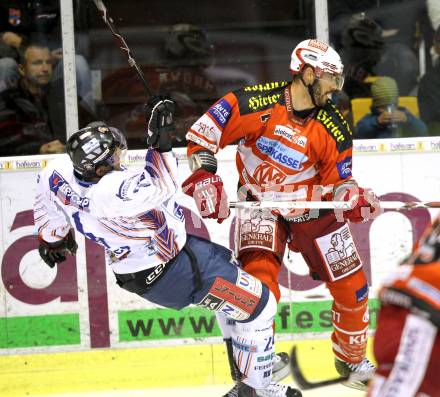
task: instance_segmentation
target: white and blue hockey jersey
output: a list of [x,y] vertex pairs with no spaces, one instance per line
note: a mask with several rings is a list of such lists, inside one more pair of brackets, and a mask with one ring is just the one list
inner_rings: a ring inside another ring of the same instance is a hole
[[105,248],[108,263],[112,266],[113,271],[120,274],[136,272],[169,261],[182,249],[186,241],[185,221],[182,208],[174,201],[178,186],[175,176],[177,172],[177,161],[173,152],[161,153],[155,150],[147,151],[145,168],[138,170],[113,171],[101,178],[97,183],[91,184],[80,181],[74,176],[72,163],[64,156],[51,162],[39,173],[34,211],[35,224],[40,238],[48,242],[55,242],[65,237],[71,227]]

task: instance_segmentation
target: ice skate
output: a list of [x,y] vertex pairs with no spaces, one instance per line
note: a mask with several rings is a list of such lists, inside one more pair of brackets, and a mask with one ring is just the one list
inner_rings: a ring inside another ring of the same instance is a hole
[[282,385],[274,382],[271,382],[267,389],[263,389],[255,390],[246,385],[239,381],[224,397],[302,397],[302,393],[297,389],[292,388],[286,385]]
[[271,382],[267,389],[261,389],[256,391],[256,396],[261,397],[302,397],[302,394],[300,390],[290,387],[286,385],[282,385],[274,382]]
[[257,397],[256,391],[242,382],[237,382],[231,390],[226,394],[222,397]]
[[[272,378],[272,382],[275,384],[283,379],[289,375],[290,371],[289,361],[289,357],[287,353],[283,352],[275,354],[273,361]],[[222,397],[238,397],[238,383],[236,383],[232,389],[226,394]],[[231,370],[231,374],[232,378],[236,381],[239,376],[239,371],[236,367],[233,362],[230,361]],[[277,395],[283,396],[286,394],[269,394],[267,395],[279,396]]]
[[356,364],[348,363],[339,359],[335,358],[335,367],[338,373],[342,376],[348,376],[349,379],[341,383],[345,386],[364,391],[368,390],[367,389],[368,382],[372,376],[375,370],[374,365],[365,357],[361,362]]
[[288,353],[283,352],[275,354],[273,362],[272,377],[272,382],[279,382],[285,378],[290,374],[289,357]]

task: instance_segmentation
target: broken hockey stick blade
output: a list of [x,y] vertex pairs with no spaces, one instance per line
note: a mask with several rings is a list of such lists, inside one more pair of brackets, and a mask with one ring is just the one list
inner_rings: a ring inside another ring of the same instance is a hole
[[290,358],[291,373],[296,382],[300,389],[305,390],[313,389],[327,386],[331,385],[338,384],[348,379],[348,377],[338,377],[336,378],[313,382],[308,381],[304,376],[299,366],[297,356],[297,347],[293,346],[291,353]]
[[143,86],[148,96],[153,96],[152,92],[146,80],[142,71],[131,54],[131,52],[124,38],[119,31],[113,20],[109,14],[107,9],[105,5],[102,0],[92,0],[95,5],[100,13],[102,18],[104,22],[108,27],[113,35],[119,47],[125,55],[130,66],[133,67]]
[[[238,201],[238,202],[229,202],[229,208],[256,209],[261,209],[265,208],[270,209],[324,209],[347,210],[352,209],[353,204],[349,201],[279,201]],[[420,202],[385,201],[380,202],[382,209],[407,210],[422,208],[440,208],[440,201]]]

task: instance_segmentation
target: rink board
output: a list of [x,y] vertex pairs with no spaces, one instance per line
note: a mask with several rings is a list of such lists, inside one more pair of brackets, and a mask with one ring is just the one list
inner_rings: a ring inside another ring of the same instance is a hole
[[[173,349],[177,346],[196,349],[205,344],[216,350],[220,334],[211,312],[196,307],[180,312],[159,308],[117,287],[111,270],[105,265],[102,250],[77,234],[79,249],[76,259],[71,258],[57,269],[50,269],[39,259],[33,224],[32,209],[36,174],[52,157],[42,156],[0,159],[0,260],[1,264],[0,299],[0,367],[8,369],[12,360],[23,363],[22,357],[46,357],[47,369],[51,368],[51,357],[78,355],[79,362],[100,356],[104,361],[116,351],[122,355],[156,348]],[[417,139],[355,141],[353,174],[361,186],[371,187],[384,200],[437,200],[440,196],[440,138],[423,138]],[[351,227],[360,254],[364,262],[371,289],[370,313],[374,330],[377,302],[374,297],[381,280],[410,252],[412,245],[429,223],[435,212],[424,209],[398,212],[389,211],[373,221]],[[286,252],[280,278],[282,296],[276,320],[278,337],[283,340],[297,339],[325,338],[331,329],[330,297],[321,282],[309,280],[306,266],[300,255]],[[191,232],[233,248],[234,216],[219,225],[214,221],[200,219],[193,201],[182,194],[180,201],[185,209],[187,229]],[[234,201],[237,182],[234,147],[229,147],[219,153],[219,172],[223,179],[230,199]],[[183,151],[179,150],[179,178],[182,182],[189,174],[186,158]],[[144,151],[130,151],[129,164],[134,167],[143,165]],[[2,387],[13,387],[3,378],[0,382],[0,395],[4,395]],[[22,364],[21,371],[31,376],[27,364]]]

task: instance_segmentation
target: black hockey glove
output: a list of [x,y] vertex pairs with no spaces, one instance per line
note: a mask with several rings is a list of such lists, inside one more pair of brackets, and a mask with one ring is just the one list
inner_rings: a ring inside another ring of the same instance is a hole
[[40,256],[48,266],[52,268],[58,263],[62,262],[66,260],[66,254],[75,255],[77,250],[78,246],[74,238],[72,230],[70,230],[63,240],[58,241],[53,243],[49,243],[43,240],[41,240],[38,248]]
[[166,97],[156,96],[157,97],[152,97],[146,106],[146,118],[148,123],[147,140],[148,148],[155,148],[161,152],[166,152],[172,150],[172,138],[175,134],[174,117],[176,106],[173,101]]

